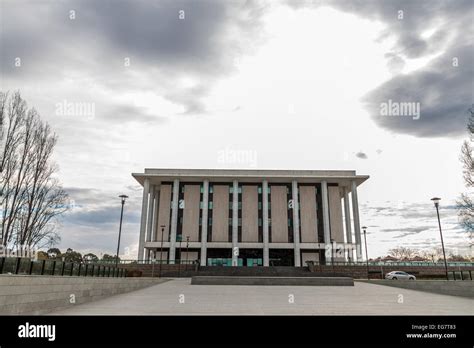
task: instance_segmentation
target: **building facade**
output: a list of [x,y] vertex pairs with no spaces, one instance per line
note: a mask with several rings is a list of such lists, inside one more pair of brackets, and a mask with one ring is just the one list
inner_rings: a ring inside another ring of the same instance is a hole
[[307,261],[318,261],[324,263],[346,260],[351,261],[362,259],[357,187],[370,177],[363,175],[356,175],[355,171],[278,170],[168,169],[145,169],[144,173],[132,173],[133,177],[143,186],[143,193],[138,255],[138,260],[166,260],[171,263],[199,260],[201,265],[262,266],[279,265],[304,266]]

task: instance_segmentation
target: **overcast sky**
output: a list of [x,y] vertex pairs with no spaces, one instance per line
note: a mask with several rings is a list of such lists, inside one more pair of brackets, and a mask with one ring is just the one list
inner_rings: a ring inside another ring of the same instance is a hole
[[[54,155],[60,169],[58,174],[75,205],[62,221],[60,247],[95,253],[115,252],[120,210],[119,193],[131,196],[126,205],[122,257],[135,259],[138,240],[141,188],[130,174],[149,168],[349,169],[371,176],[359,189],[361,224],[368,226],[369,258],[386,254],[390,248],[402,245],[421,249],[440,246],[436,212],[429,198],[441,196],[441,214],[446,246],[453,252],[469,253],[467,237],[458,223],[454,201],[464,189],[459,153],[466,134],[467,111],[473,104],[474,31],[473,27],[474,3],[470,1],[174,1],[101,1],[1,0],[0,90],[7,91],[21,90],[22,96],[50,123],[60,138]],[[410,102],[420,106],[419,115],[393,116],[381,115],[381,103]],[[79,103],[90,106],[93,113],[61,110]]]

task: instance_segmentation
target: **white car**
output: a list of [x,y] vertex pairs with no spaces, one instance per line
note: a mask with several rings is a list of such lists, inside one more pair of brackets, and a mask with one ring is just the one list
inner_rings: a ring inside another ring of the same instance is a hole
[[385,279],[398,280],[416,280],[416,278],[415,276],[402,271],[393,271],[391,272],[386,274]]

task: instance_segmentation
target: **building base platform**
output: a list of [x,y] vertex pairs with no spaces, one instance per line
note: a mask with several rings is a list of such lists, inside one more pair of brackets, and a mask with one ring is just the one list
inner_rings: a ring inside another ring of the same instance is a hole
[[279,286],[354,286],[353,278],[347,277],[262,277],[264,276],[253,277],[243,276],[245,277],[233,276],[193,276],[191,282],[192,285],[263,285],[270,286],[274,285]]

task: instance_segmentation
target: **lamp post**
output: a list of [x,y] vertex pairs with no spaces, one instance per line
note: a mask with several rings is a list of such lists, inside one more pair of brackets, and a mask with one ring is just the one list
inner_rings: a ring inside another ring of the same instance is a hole
[[438,221],[439,228],[441,240],[442,247],[444,260],[445,267],[446,279],[447,280],[449,281],[448,272],[447,262],[446,257],[444,243],[443,238],[441,225],[440,221],[439,208],[439,202],[441,199],[437,197],[435,197],[431,199],[433,202],[436,208]]
[[364,236],[365,243],[366,259],[367,275],[367,279],[369,279],[369,266],[368,255],[367,246],[366,233],[367,227],[365,226],[362,227]]
[[182,259],[181,254],[182,238],[182,234],[180,235],[178,235],[179,241],[179,255],[178,272],[178,277],[180,277],[180,272]]
[[189,252],[189,241],[190,237],[188,236],[186,236],[186,253],[185,266],[185,270],[187,269],[187,265]]
[[121,198],[121,211],[119,228],[119,232],[117,249],[116,258],[116,268],[118,265],[119,258],[119,254],[121,235],[122,226],[123,214],[124,206],[125,202],[128,197],[127,195],[123,195],[123,194],[118,197]]
[[163,240],[165,225],[161,225],[161,239],[160,256],[160,263],[159,276],[161,279],[161,273],[163,261],[162,259],[163,245]]
[[335,240],[333,239],[329,240],[331,241],[331,262],[333,270],[333,275],[335,274],[334,259],[334,244]]

